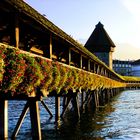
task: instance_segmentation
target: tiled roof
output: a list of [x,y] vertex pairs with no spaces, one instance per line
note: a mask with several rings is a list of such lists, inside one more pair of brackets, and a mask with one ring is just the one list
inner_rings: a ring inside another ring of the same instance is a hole
[[[63,31],[59,28],[46,18],[37,11],[30,6],[22,0],[2,0],[4,1],[11,5],[12,6],[18,11],[24,13],[39,23],[40,25],[44,27],[51,32],[57,36],[63,39],[71,44],[76,48],[93,60],[94,60],[100,64],[105,67],[113,73],[117,75],[115,76],[121,77],[118,75],[108,67],[93,54],[89,51],[82,45],[76,41],[70,36]],[[115,47],[114,43],[111,44]]]
[[54,34],[58,36],[68,42],[74,46],[78,49],[85,54],[86,54],[90,57],[94,58],[95,60],[99,61],[97,57],[91,54],[90,53],[86,48],[75,40],[70,36],[63,31],[59,28],[46,18],[37,11],[30,6],[22,0],[3,0],[5,1],[14,7],[20,12],[24,13],[36,21],[43,26],[48,30]]
[[132,65],[140,65],[140,59],[137,60],[132,63]]
[[93,52],[107,51],[107,53],[110,49],[110,47],[115,47],[115,45],[104,28],[103,26],[104,25],[99,22],[96,26],[96,27],[87,41],[85,45],[86,48],[92,52]]

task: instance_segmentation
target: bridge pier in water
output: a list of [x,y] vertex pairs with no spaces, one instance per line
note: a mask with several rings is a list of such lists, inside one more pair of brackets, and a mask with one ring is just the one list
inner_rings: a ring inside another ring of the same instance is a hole
[[0,138],[3,139],[8,138],[8,101],[6,100],[0,99]]
[[[71,104],[73,116],[73,117],[78,120],[84,111],[88,109],[95,111],[97,109],[103,106],[104,106],[111,101],[112,98],[116,95],[122,90],[121,88],[117,88],[109,89],[105,88],[107,89],[102,89],[90,91],[82,91],[80,94],[79,91],[74,92],[71,90],[68,91],[68,93],[60,96],[61,95],[54,95],[55,97],[55,121],[58,122],[61,118],[61,117],[65,118],[65,114],[69,107],[70,102]],[[26,100],[27,102],[20,116],[14,131],[12,135],[12,138],[15,138],[17,135],[23,122],[26,115],[29,110],[30,110],[31,128],[32,134],[32,138],[35,139],[41,139],[42,136],[41,131],[40,118],[40,114],[38,104],[38,102],[41,102],[51,117],[53,117],[52,113],[42,99],[43,98],[33,98],[35,97],[27,99]],[[4,139],[8,138],[8,102],[9,98],[7,99],[1,99],[0,102],[0,138]],[[61,107],[60,100],[61,98],[63,98],[63,107],[59,108]],[[52,97],[47,97],[50,98]],[[14,99],[9,99],[12,100]]]
[[[38,103],[39,100],[33,97],[33,98],[26,100],[28,102],[25,105],[16,125],[16,126],[11,137],[14,138],[16,137],[19,131],[21,126],[28,111],[30,110],[31,127],[32,137],[33,139],[37,139],[40,140],[42,137],[41,132],[40,119],[40,115]],[[8,101],[11,100],[15,100],[20,101],[20,100],[24,100],[26,99],[22,99],[18,100],[20,99],[17,100],[15,97],[15,99],[13,98],[9,98],[8,96],[8,99],[1,98],[0,101],[0,139],[8,139]]]
[[82,91],[82,92],[78,94],[79,93],[74,93],[71,89],[68,93],[68,94],[63,96],[63,106],[62,110],[61,117],[65,117],[65,114],[69,107],[70,102],[71,104],[74,115],[78,117],[79,119],[81,115],[86,109],[91,108],[92,108],[93,111],[100,107],[104,106],[110,102],[111,102],[111,99],[118,94],[120,90],[116,88],[113,89],[102,89],[90,91],[84,92],[86,91]]

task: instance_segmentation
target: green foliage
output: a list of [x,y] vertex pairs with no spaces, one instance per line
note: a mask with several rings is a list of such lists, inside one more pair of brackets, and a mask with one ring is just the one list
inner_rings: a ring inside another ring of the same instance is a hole
[[52,72],[52,81],[49,87],[48,88],[49,93],[50,92],[54,90],[57,90],[59,83],[61,79],[60,72],[60,66],[58,62],[52,62],[52,70],[51,68]]
[[0,85],[2,83],[4,71],[5,66],[4,61],[5,57],[6,57],[4,53],[5,53],[6,49],[6,47],[2,46],[4,47],[0,47]]
[[34,57],[31,57],[27,55],[24,55],[25,62],[27,67],[26,68],[24,75],[24,77],[23,81],[19,86],[17,91],[20,93],[24,93],[28,95],[32,94],[32,93],[36,87],[40,86],[41,82],[42,81],[44,77],[42,73],[41,72],[41,68],[39,64],[39,62],[38,64]]
[[61,80],[60,80],[56,90],[58,94],[59,93],[60,93],[61,90],[64,86],[67,80],[68,76],[68,70],[65,66],[64,68],[62,64],[61,63],[59,67],[61,68],[59,68],[60,74],[60,76]]
[[50,92],[55,90],[58,94],[62,91],[66,91],[66,93],[69,89],[74,90],[81,89],[85,90],[89,90],[109,88],[114,87],[114,88],[121,87],[125,87],[126,83],[119,82],[102,76],[79,69],[64,65],[57,62],[54,62],[48,59],[43,58],[24,53],[21,51],[17,49],[13,48],[6,48],[2,45],[0,48],[0,91],[5,92],[3,93],[8,93],[10,92],[13,96],[18,94],[22,94],[30,96],[32,95],[33,91],[39,87],[42,91],[46,91]]
[[36,60],[39,64],[41,68],[41,73],[42,73],[44,77],[41,81],[40,86],[41,89],[48,89],[48,88],[50,85],[53,79],[52,72],[52,65],[51,61],[47,60],[48,59],[43,59],[39,57],[36,57]]
[[25,60],[23,58],[23,54],[22,54],[17,50],[11,49],[7,49],[5,52],[5,56],[4,60],[5,66],[5,70],[3,75],[2,88],[1,86],[2,91],[7,92],[10,90],[10,91],[15,92],[15,91],[17,87],[23,80],[26,67]]

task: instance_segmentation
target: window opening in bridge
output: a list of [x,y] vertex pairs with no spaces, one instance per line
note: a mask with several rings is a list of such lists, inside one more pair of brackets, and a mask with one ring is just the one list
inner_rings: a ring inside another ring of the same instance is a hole
[[79,53],[75,52],[72,50],[71,51],[71,60],[70,65],[80,68],[80,57],[81,57]]

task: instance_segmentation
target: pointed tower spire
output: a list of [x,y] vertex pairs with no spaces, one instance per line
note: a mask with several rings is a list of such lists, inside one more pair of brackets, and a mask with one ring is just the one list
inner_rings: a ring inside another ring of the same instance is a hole
[[104,28],[104,25],[99,22],[95,27],[95,28],[91,35],[87,41],[85,45],[86,48],[93,53],[100,59],[105,63],[111,68],[112,68],[112,53],[114,50],[115,45]]

